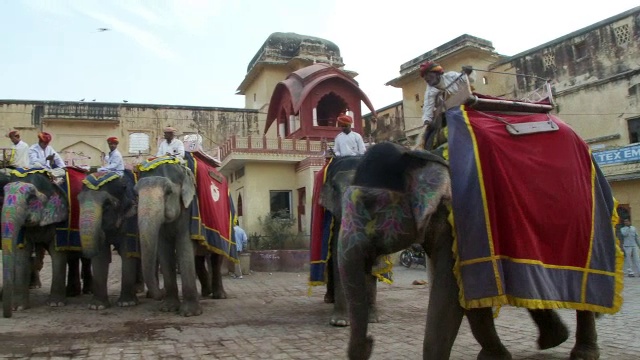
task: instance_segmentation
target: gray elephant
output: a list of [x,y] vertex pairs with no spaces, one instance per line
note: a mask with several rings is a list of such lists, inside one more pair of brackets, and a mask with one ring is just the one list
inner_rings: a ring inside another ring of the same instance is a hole
[[[203,313],[199,303],[196,282],[196,257],[195,251],[196,243],[192,240],[190,231],[191,217],[190,207],[195,198],[196,188],[194,174],[186,167],[177,163],[163,163],[140,172],[140,178],[135,187],[138,194],[138,226],[142,253],[143,275],[151,297],[158,300],[164,298],[160,311],[177,311],[184,316],[195,316]],[[226,293],[223,288],[220,269],[222,262],[222,255],[212,254],[212,276],[200,274],[204,267],[204,261],[198,261],[198,273],[200,279],[211,279],[211,290],[203,288],[203,293],[211,293],[213,298],[227,298]],[[160,291],[155,270],[158,259],[162,273],[166,295]],[[176,278],[176,264],[179,264],[182,287],[182,304],[179,299]]]
[[[342,227],[338,243],[338,264],[348,302],[351,324],[351,333],[348,351],[349,359],[369,359],[374,341],[367,333],[369,311],[365,279],[376,256],[398,252],[413,243],[422,244],[431,260],[433,278],[429,302],[423,348],[423,359],[448,359],[463,317],[467,316],[473,335],[482,347],[477,359],[511,359],[511,355],[500,340],[496,332],[491,307],[462,308],[459,285],[454,271],[459,264],[454,261],[452,228],[449,221],[451,193],[451,182],[448,165],[443,159],[425,151],[411,151],[390,143],[381,143],[369,149],[356,173],[352,186],[348,188],[343,198]],[[599,359],[594,311],[577,311],[576,343],[571,353],[571,359]],[[540,331],[538,346],[542,349],[554,347],[567,340],[568,331],[555,311],[544,310],[529,310]],[[612,195],[604,189],[603,198]]]
[[[331,216],[333,223],[332,235],[328,240],[328,248],[330,252],[326,264],[326,272],[327,276],[326,283],[327,291],[324,298],[325,302],[334,304],[330,324],[336,326],[345,326],[349,324],[345,297],[343,292],[342,283],[336,262],[337,256],[337,234],[339,234],[342,215],[341,204],[342,196],[352,181],[357,167],[362,160],[362,156],[346,156],[342,157],[334,157],[327,166],[325,180],[318,197],[318,203],[330,213],[324,216]],[[368,274],[366,278],[369,303],[369,321],[373,323],[378,322],[378,318],[376,305],[377,279],[374,275]],[[312,241],[322,241],[319,236],[314,236]],[[312,277],[315,270],[312,268]]]
[[[65,278],[68,255],[66,251],[58,251],[54,240],[56,236],[56,224],[67,220],[69,206],[66,194],[43,173],[34,172],[20,177],[12,177],[10,182],[4,186],[4,196],[2,212],[3,287],[3,317],[12,317],[12,310],[21,310],[29,308],[29,287],[31,270],[33,265],[30,260],[36,244],[45,247],[51,255],[52,261],[52,278],[51,291],[47,303],[51,306],[62,306],[66,304],[66,292],[77,294],[79,289],[66,289],[65,284]],[[77,265],[70,268],[70,275],[71,279],[79,278]],[[70,281],[70,286],[77,286],[75,281]]]
[[111,246],[115,247],[122,259],[122,267],[121,290],[120,295],[116,302],[117,306],[124,307],[137,305],[139,301],[136,295],[138,274],[140,267],[140,258],[139,243],[137,237],[137,219],[136,212],[133,174],[129,171],[122,177],[113,172],[89,174],[78,197],[80,212],[79,226],[82,249],[84,256],[92,259],[92,268],[94,277],[93,296],[89,304],[90,309],[100,310],[110,306],[107,290],[108,273],[111,260]]

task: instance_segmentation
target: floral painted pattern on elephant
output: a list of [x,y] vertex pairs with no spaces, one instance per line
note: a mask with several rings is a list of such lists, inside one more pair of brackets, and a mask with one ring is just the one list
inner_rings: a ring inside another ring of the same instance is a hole
[[[414,219],[418,225],[424,227],[418,230],[419,235],[423,233],[428,223],[429,216],[435,212],[442,199],[451,200],[451,183],[448,168],[439,165],[435,168],[427,167],[420,168],[410,173],[408,177],[408,191],[411,195],[410,201]],[[422,239],[422,236],[417,237]]]

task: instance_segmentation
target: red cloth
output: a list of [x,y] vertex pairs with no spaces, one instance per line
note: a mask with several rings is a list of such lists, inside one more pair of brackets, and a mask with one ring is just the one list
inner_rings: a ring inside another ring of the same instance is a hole
[[232,215],[231,211],[232,207],[226,178],[216,169],[215,165],[211,163],[209,159],[198,152],[191,152],[197,163],[195,173],[197,188],[197,196],[199,201],[200,215],[203,225],[207,228],[218,232],[223,239],[229,241],[232,233]]
[[71,230],[79,230],[79,203],[77,197],[82,189],[83,181],[87,175],[85,170],[73,167],[67,167],[67,185],[70,217],[69,228]]

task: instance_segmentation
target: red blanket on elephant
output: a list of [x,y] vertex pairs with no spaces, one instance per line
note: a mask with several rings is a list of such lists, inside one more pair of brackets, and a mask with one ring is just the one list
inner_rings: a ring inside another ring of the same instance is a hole
[[197,240],[209,250],[225,256],[234,262],[238,261],[237,247],[233,238],[233,223],[235,216],[232,199],[230,195],[226,178],[216,169],[216,164],[207,156],[197,151],[186,153],[186,160],[196,179],[197,189],[197,196],[191,208],[192,219],[191,224],[191,238]]
[[[612,313],[619,310],[622,300],[622,254],[614,235],[612,221],[617,221],[614,201],[609,185],[593,160],[588,146],[574,131],[560,120],[547,114],[509,113],[485,113],[462,107],[447,111],[447,121],[453,198],[452,205],[456,241],[454,247],[456,259],[455,271],[460,285],[460,300],[463,307],[472,308],[509,304],[531,308],[567,308]],[[515,136],[508,133],[505,122],[514,124],[541,121],[553,120],[559,127],[558,131]]]
[[82,188],[82,182],[86,176],[86,171],[82,169],[74,167],[67,167],[65,179],[61,186],[67,197],[69,204],[69,215],[67,221],[63,222],[60,226],[56,228],[56,249],[61,250],[72,250],[81,251],[81,246],[79,228],[79,205],[77,197]]

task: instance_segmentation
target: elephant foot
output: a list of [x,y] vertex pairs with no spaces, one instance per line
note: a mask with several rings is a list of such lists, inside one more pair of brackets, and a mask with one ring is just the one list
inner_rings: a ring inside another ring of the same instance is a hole
[[138,305],[139,303],[137,296],[133,295],[133,297],[131,296],[125,296],[121,295],[116,302],[117,307],[130,307]]
[[146,298],[157,300],[161,300],[165,298],[166,294],[166,290],[164,289],[160,289],[157,295],[158,296],[154,296],[152,292],[149,289],[146,294]]
[[540,335],[537,341],[539,349],[543,350],[553,348],[563,343],[567,340],[569,336],[569,332],[567,328],[563,322],[557,322],[552,326],[540,329]]
[[183,302],[180,307],[179,311],[180,315],[185,316],[183,317],[196,316],[201,315],[203,311],[201,306],[200,306],[199,302],[195,301],[193,302]]
[[82,294],[87,295],[89,295],[93,293],[92,286],[91,284],[87,284],[85,283],[82,288]]
[[23,311],[31,307],[27,304],[20,304],[18,305],[14,305],[12,308],[13,311]]
[[371,336],[367,336],[364,344],[355,343],[352,340],[349,344],[348,351],[348,356],[349,360],[366,360],[370,358],[372,352],[374,341]]
[[39,274],[32,274],[31,277],[29,287],[31,289],[38,289],[42,287],[42,284],[40,279]]
[[218,290],[216,291],[212,291],[211,294],[211,298],[214,299],[227,299],[227,295],[225,291],[223,290]]
[[344,314],[342,314],[334,313],[331,318],[330,321],[330,325],[338,327],[344,327],[349,326],[349,322],[348,317]]
[[140,294],[145,292],[145,287],[144,283],[137,283],[136,282],[135,287],[136,294]]
[[600,354],[599,349],[597,345],[580,345],[576,344],[572,350],[570,356],[570,360],[597,360],[600,358]]
[[108,308],[111,306],[108,300],[102,300],[95,298],[93,298],[88,305],[89,310],[103,310]]
[[213,292],[209,289],[203,288],[201,292],[201,297],[203,298],[211,296],[212,298]]
[[477,360],[512,360],[512,356],[511,355],[507,350],[503,348],[502,350],[496,351],[490,351],[483,349],[480,352],[477,357]]
[[176,312],[180,309],[181,305],[180,306],[180,302],[177,298],[175,299],[165,299],[161,305],[160,307],[160,311],[167,312]]
[[56,296],[51,296],[47,299],[46,303],[51,307],[62,307],[66,305],[66,299],[62,297]]

